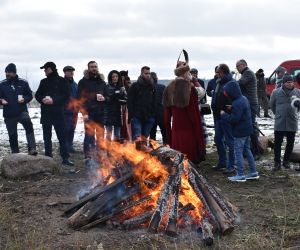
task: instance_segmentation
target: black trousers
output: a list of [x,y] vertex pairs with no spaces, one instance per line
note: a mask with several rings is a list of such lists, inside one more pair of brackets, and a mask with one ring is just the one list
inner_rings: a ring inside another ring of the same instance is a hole
[[158,125],[161,131],[163,143],[165,144],[167,143],[166,128],[165,130],[164,120],[158,120],[157,122],[156,120],[150,132],[150,139],[155,140],[156,140],[157,127]]
[[47,122],[42,124],[43,132],[43,136],[45,151],[45,155],[48,156],[53,157],[52,152],[52,127],[54,127],[60,147],[60,154],[63,159],[67,159],[69,158],[69,154],[67,149],[65,137],[65,130],[66,132],[65,125],[65,121],[63,120],[59,120],[51,122],[49,121]]
[[288,161],[293,150],[294,145],[295,137],[296,132],[282,131],[274,131],[275,138],[274,153],[274,161],[278,163],[281,163],[281,148],[284,136],[285,137],[286,137],[287,142],[283,159],[284,161]]
[[12,153],[19,153],[18,139],[17,126],[18,123],[22,124],[25,130],[28,147],[28,150],[32,149],[36,149],[36,144],[34,134],[33,125],[29,116],[28,112],[24,111],[17,116],[16,117],[6,118],[4,119],[8,133],[9,137],[9,141]]

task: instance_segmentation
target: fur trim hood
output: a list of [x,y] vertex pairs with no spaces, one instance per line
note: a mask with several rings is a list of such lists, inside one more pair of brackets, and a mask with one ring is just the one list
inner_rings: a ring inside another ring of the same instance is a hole
[[[89,79],[90,79],[90,75],[88,69],[85,69],[83,73],[84,77],[84,78]],[[99,78],[104,81],[105,81],[105,79],[104,75],[98,72],[97,74],[97,78]]]

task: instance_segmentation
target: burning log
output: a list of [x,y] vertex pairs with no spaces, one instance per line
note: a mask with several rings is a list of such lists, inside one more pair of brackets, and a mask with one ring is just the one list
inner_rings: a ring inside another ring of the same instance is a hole
[[112,218],[116,215],[133,207],[138,205],[142,203],[150,200],[151,198],[151,196],[146,196],[137,201],[134,201],[130,203],[127,205],[117,208],[113,209],[111,213],[105,216],[103,216],[96,220],[82,227],[81,229],[85,230],[95,226]]
[[213,244],[214,237],[213,234],[213,230],[212,232],[213,227],[209,222],[207,218],[204,217],[202,220],[201,224],[202,232],[202,238],[205,245],[210,246]]
[[[170,169],[171,173],[169,173],[168,177],[163,187],[158,200],[156,209],[151,219],[148,229],[149,232],[153,233],[157,233],[158,228],[167,209],[168,201],[172,191],[173,191],[174,202],[173,207],[171,213],[171,218],[169,218],[169,226],[168,230],[170,230],[170,234],[173,234],[177,232],[177,228],[176,227],[177,223],[178,209],[178,205],[179,185],[177,192],[175,186],[180,184],[180,175],[181,173],[180,168],[183,164],[182,162],[184,158],[183,154],[177,153],[174,160],[172,169]],[[174,220],[176,217],[176,223]],[[158,148],[160,149],[164,147]],[[177,178],[177,184],[176,180]]]
[[179,157],[175,157],[174,164],[176,166],[177,166],[176,170],[176,174],[175,178],[173,182],[173,186],[171,203],[168,215],[169,215],[168,221],[166,229],[166,234],[173,237],[177,236],[177,222],[178,216],[179,196],[179,191],[181,183],[181,176],[183,169],[183,161],[184,157],[185,156],[181,155]]
[[[137,187],[133,187],[126,190],[126,189],[122,191],[116,189],[116,188],[111,190],[111,192],[106,192],[102,195],[92,202],[87,203],[83,208],[79,210],[69,218],[68,222],[71,227],[76,228],[81,227],[87,224],[98,215],[102,213],[104,214],[109,212],[114,206],[125,200],[129,198],[138,192],[139,188]],[[120,193],[116,195],[115,195],[118,191]]]
[[153,211],[148,211],[140,215],[137,216],[124,221],[123,224],[124,228],[127,230],[131,229],[141,224],[146,222],[151,219],[152,215],[153,215]]
[[232,217],[228,215],[226,210],[224,211],[219,204],[216,200],[216,197],[211,194],[209,186],[204,184],[205,183],[201,182],[205,180],[203,176],[202,181],[198,181],[197,182],[196,177],[194,173],[197,170],[192,170],[193,168],[190,164],[189,169],[189,177],[193,178],[193,175],[195,179],[191,181],[195,181],[199,189],[203,196],[203,200],[205,200],[206,201],[209,208],[209,214],[211,215],[213,214],[219,227],[219,229],[223,235],[229,234],[229,233],[233,231],[234,227],[232,224]]
[[203,185],[210,194],[218,204],[224,212],[228,218],[231,218],[231,221],[234,221],[237,216],[237,208],[234,206],[217,191],[213,186],[209,185],[206,179],[201,175],[199,173],[194,167],[192,167],[190,162],[189,161],[190,165],[189,166],[191,171],[193,172],[196,178],[196,183],[197,181],[198,185]]
[[89,201],[92,200],[96,199],[97,197],[107,191],[112,189],[126,181],[127,181],[133,177],[133,175],[132,173],[128,173],[107,186],[95,188],[92,193],[86,196],[74,203],[70,206],[67,209],[64,213],[64,214],[68,214],[69,213],[75,209],[78,208],[82,206]]

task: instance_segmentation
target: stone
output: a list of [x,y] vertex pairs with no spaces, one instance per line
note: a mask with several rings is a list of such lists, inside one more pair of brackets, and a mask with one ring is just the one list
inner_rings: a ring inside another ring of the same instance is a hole
[[3,158],[0,167],[0,171],[2,176],[6,178],[18,179],[42,173],[50,172],[51,173],[58,169],[58,166],[53,159],[53,158],[42,155],[32,156],[27,154],[21,153],[15,154],[10,154]]

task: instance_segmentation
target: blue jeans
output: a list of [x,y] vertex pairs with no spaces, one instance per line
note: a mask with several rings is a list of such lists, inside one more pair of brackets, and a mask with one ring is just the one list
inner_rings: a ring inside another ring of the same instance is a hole
[[[234,138],[232,134],[232,128],[231,124],[219,118],[215,118],[214,120],[215,128],[215,135],[214,139],[217,147],[217,150],[219,158],[219,165],[226,165],[228,170],[232,170],[234,167],[235,162],[234,147]],[[228,164],[225,163],[227,163],[226,148],[227,145],[229,148],[229,159]]]
[[131,119],[132,136],[133,140],[135,140],[139,137],[142,136],[146,138],[148,138],[151,130],[155,121],[155,119],[153,118],[149,118],[149,119],[145,121],[141,121],[141,120],[135,117]]
[[106,127],[105,125],[106,131],[106,139],[110,141],[112,140],[112,132],[113,130],[114,140],[120,140],[120,133],[121,127],[117,126],[111,126],[107,125]]
[[250,170],[250,173],[256,173],[256,167],[254,158],[252,153],[250,149],[250,136],[248,136],[246,137],[234,138],[234,147],[236,159],[236,163],[238,167],[238,175],[244,175],[244,163],[243,154],[247,158]]

